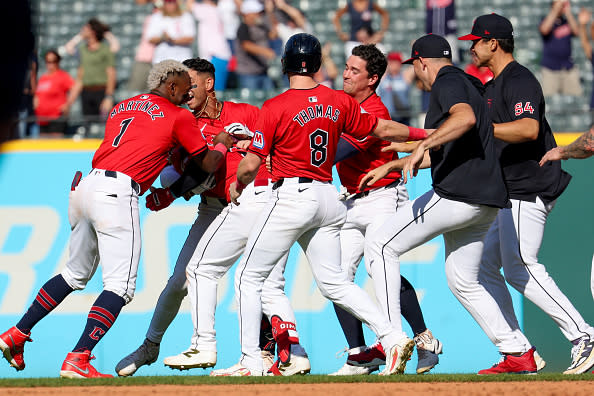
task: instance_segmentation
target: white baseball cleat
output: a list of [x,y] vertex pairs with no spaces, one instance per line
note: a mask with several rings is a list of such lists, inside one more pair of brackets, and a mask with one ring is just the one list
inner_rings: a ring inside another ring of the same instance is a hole
[[310,362],[307,356],[308,355],[302,356],[291,353],[289,361],[283,364],[278,358],[272,367],[268,371],[268,375],[281,376],[304,375],[309,373],[311,371],[311,367]]
[[271,368],[274,364],[274,358],[275,358],[274,354],[268,351],[262,349],[261,353],[263,362],[263,369],[264,373],[267,373]]
[[405,336],[396,344],[390,348],[386,355],[386,365],[383,371],[378,374],[383,376],[397,374],[403,374],[406,367],[406,364],[412,354],[415,344],[413,340]]
[[172,369],[185,370],[195,368],[206,368],[215,366],[217,361],[217,351],[201,351],[191,348],[186,351],[178,355],[168,357],[164,359],[164,364]]
[[441,342],[434,337],[429,329],[427,329],[413,338],[417,346],[418,363],[416,371],[418,375],[430,371],[433,367],[439,363],[438,355],[442,353],[443,346]]
[[368,375],[375,371],[379,370],[379,366],[369,367],[361,367],[355,366],[345,363],[339,370],[328,375],[333,376],[339,376],[362,375]]
[[543,369],[546,365],[546,361],[540,356],[534,347],[534,359],[537,367],[537,371],[539,371]]
[[211,371],[210,376],[262,376],[265,374],[261,371],[251,370],[240,363],[234,365],[229,368],[224,369],[220,369]]

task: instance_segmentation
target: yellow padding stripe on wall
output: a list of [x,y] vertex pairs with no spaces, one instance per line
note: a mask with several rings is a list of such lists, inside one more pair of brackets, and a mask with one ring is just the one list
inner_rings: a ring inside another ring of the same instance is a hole
[[[0,145],[0,152],[28,152],[51,151],[94,151],[98,148],[102,141],[101,139],[83,139],[79,140],[67,139],[33,139],[31,140],[13,140]],[[568,145],[580,136],[582,133],[554,133],[558,145]]]

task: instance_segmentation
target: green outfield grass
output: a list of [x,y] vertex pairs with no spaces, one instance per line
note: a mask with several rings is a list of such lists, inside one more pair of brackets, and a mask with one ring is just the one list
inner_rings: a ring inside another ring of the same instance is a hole
[[510,374],[489,376],[479,376],[475,374],[444,374],[412,375],[398,375],[387,377],[383,377],[375,375],[367,376],[339,376],[315,375],[284,377],[219,377],[197,376],[141,376],[125,378],[77,380],[56,378],[34,378],[12,379],[0,379],[0,387],[44,387],[87,386],[91,385],[102,386],[111,386],[176,385],[202,385],[237,384],[258,384],[323,383],[354,383],[397,382],[401,383],[436,382],[498,382],[521,381],[594,381],[594,375],[590,374],[576,375],[564,375],[560,373],[548,373],[535,375],[514,375]]

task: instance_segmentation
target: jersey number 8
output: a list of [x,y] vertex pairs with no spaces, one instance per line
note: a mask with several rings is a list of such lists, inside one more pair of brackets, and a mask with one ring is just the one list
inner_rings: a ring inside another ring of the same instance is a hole
[[311,154],[311,164],[319,168],[326,160],[327,156],[328,132],[321,129],[317,129],[317,130],[310,134],[309,138],[310,142]]

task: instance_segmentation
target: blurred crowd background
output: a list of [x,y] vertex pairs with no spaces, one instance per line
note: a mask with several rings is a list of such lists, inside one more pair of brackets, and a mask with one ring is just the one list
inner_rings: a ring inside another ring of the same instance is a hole
[[554,131],[586,131],[592,122],[593,97],[592,42],[594,31],[591,12],[592,0],[553,1],[545,0],[374,0],[124,0],[116,1],[84,0],[31,0],[35,47],[30,58],[17,125],[11,133],[11,138],[102,137],[104,119],[114,103],[146,90],[146,77],[152,64],[167,58],[182,60],[196,56],[208,59],[216,66],[216,95],[224,100],[247,102],[259,106],[267,99],[287,88],[288,82],[281,72],[280,57],[284,43],[292,34],[305,31],[318,37],[323,44],[323,67],[316,77],[319,82],[338,89],[342,88],[342,70],[350,50],[359,43],[376,43],[388,58],[390,64],[378,91],[394,118],[421,127],[428,96],[415,87],[414,73],[400,62],[409,57],[411,41],[426,33],[435,33],[447,37],[453,47],[455,64],[487,82],[490,77],[488,70],[479,70],[471,64],[468,42],[457,42],[456,37],[470,32],[474,17],[493,12],[509,17],[515,28],[515,58],[534,72],[542,83],[547,102],[547,117]]

